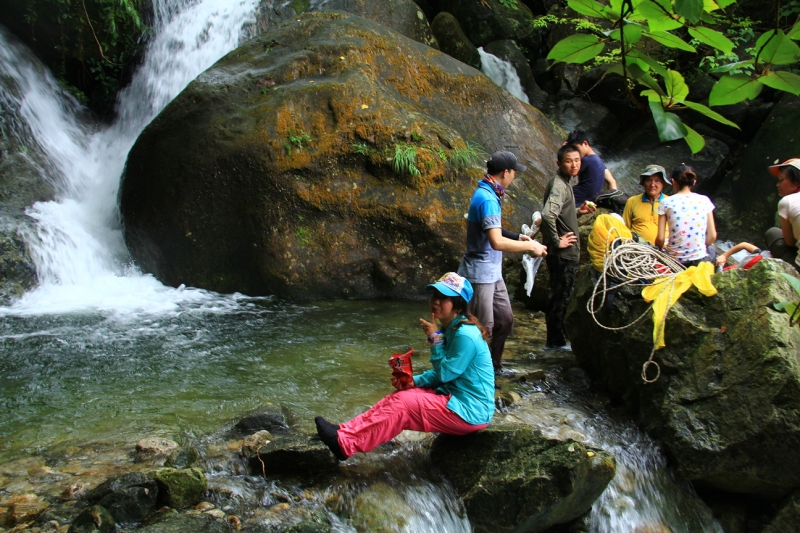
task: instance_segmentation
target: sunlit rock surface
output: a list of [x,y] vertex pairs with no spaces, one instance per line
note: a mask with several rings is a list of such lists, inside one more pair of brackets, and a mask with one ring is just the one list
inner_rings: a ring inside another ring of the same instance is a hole
[[[507,147],[519,153],[529,170],[516,178],[503,212],[509,228],[519,228],[530,216],[555,165],[554,155],[561,141],[545,116],[508,94],[476,70],[444,54],[362,18],[339,13],[309,13],[247,42],[200,76],[147,127],[130,153],[119,193],[127,244],[139,265],[170,285],[184,284],[226,292],[281,295],[296,298],[414,296],[434,273],[457,267],[465,242],[464,218],[471,193],[486,168],[482,156],[469,165],[458,164],[467,147],[480,145],[488,152]],[[414,148],[416,171],[392,169],[398,150]]]
[[[641,370],[653,347],[653,324],[650,315],[635,326],[615,333],[597,326],[586,308],[595,280],[592,267],[584,267],[577,279],[573,300],[567,312],[567,329],[577,361],[590,375],[594,384],[606,390],[615,401],[625,406],[641,427],[663,443],[682,475],[699,486],[772,498],[781,496],[800,485],[800,366],[800,329],[788,326],[788,315],[772,308],[773,303],[797,298],[780,272],[794,272],[791,266],[778,260],[763,260],[748,271],[737,269],[712,276],[712,281],[719,292],[715,297],[704,297],[693,288],[686,292],[668,314],[665,333],[666,347],[656,352],[654,360],[661,366],[661,377],[654,384],[643,384]],[[637,289],[618,294],[610,309],[596,315],[604,325],[617,328],[631,322],[648,308]]]
[[615,474],[615,458],[606,451],[588,447],[575,441],[561,441],[544,437],[529,426],[502,424],[462,438],[442,435],[435,441],[431,454],[432,461],[451,482],[464,503],[468,515],[476,531],[540,532],[554,525],[568,522],[587,512]]

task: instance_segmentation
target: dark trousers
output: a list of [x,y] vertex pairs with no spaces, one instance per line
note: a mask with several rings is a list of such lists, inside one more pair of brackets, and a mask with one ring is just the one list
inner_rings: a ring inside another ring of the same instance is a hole
[[486,329],[490,337],[489,346],[491,353],[494,368],[499,370],[502,366],[502,356],[506,340],[511,332],[513,324],[513,314],[506,286],[502,278],[494,283],[473,283],[474,295],[469,304],[469,310],[481,323]]
[[550,282],[546,312],[547,346],[559,347],[567,344],[563,323],[570,296],[578,268],[578,261],[564,259],[554,254],[547,254],[546,259],[550,278]]

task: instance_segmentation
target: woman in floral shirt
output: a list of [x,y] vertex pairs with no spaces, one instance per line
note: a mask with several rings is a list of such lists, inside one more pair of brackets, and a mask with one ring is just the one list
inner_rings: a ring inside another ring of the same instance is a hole
[[[692,188],[697,184],[697,174],[691,166],[682,164],[673,168],[671,177],[674,194],[664,199],[658,208],[659,220],[657,237],[654,243],[686,266],[693,266],[702,261],[714,261],[716,254],[712,245],[717,236],[713,215],[714,206],[708,197],[692,192]],[[667,227],[669,228],[669,239],[665,247],[665,235]]]

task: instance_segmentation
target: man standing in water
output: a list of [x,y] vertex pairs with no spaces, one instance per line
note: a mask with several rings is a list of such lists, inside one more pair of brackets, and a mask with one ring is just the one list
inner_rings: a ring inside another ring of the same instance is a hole
[[562,347],[567,344],[563,323],[567,306],[579,263],[580,252],[579,247],[577,214],[586,214],[596,209],[585,202],[577,209],[573,189],[569,184],[571,178],[578,175],[582,160],[578,146],[567,144],[560,148],[557,155],[558,169],[557,175],[549,181],[545,189],[541,229],[544,241],[550,252],[546,258],[550,279],[550,284],[546,311],[547,347]]
[[472,197],[467,217],[467,248],[458,270],[458,274],[468,279],[473,286],[474,295],[469,305],[469,311],[478,318],[490,336],[489,343],[495,374],[502,374],[502,358],[505,342],[513,327],[513,314],[506,286],[502,277],[502,262],[503,252],[528,252],[535,256],[545,256],[548,248],[524,235],[508,231],[502,228],[501,214],[502,200],[505,196],[505,191],[516,177],[516,172],[524,172],[527,167],[519,163],[515,155],[507,151],[497,151],[487,160],[487,173],[479,183]]

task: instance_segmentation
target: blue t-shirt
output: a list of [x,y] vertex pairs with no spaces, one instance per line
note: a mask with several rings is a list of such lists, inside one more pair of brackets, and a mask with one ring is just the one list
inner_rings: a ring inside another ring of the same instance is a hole
[[581,158],[581,165],[578,176],[579,182],[573,188],[576,206],[580,206],[587,200],[591,201],[599,194],[603,187],[606,166],[597,154],[592,154]]
[[492,249],[486,231],[492,228],[502,228],[501,221],[501,205],[499,199],[489,184],[480,181],[472,197],[467,218],[467,248],[458,270],[458,274],[468,279],[472,283],[494,283],[502,278],[502,252]]

